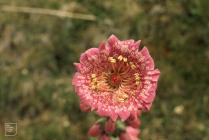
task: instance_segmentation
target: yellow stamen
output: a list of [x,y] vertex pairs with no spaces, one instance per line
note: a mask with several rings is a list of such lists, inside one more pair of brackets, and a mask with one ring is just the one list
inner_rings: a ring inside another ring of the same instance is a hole
[[94,74],[91,74],[91,88],[94,90],[98,88],[98,84],[96,74],[92,73]]
[[134,74],[135,78],[135,84],[138,85],[139,85],[140,81],[140,78],[139,73],[136,73]]
[[96,85],[92,85],[91,88],[95,90],[96,88],[97,90],[97,86]]
[[133,62],[130,62],[130,65],[132,69],[135,69],[136,67]]
[[92,78],[96,78],[96,74],[92,74],[91,77]]
[[140,77],[139,76],[135,76],[136,81],[137,80],[140,80]]
[[134,82],[137,84],[135,85],[139,85],[140,82],[138,81]]
[[139,77],[139,73],[135,73],[135,75],[134,73],[135,77]]
[[138,81],[140,80],[140,77],[135,77],[135,80]]
[[123,92],[119,92],[117,96],[117,101],[120,102],[125,102],[129,97],[129,95]]
[[127,58],[125,57],[123,57],[123,61],[126,62],[127,62]]
[[116,63],[116,59],[112,57],[109,57],[108,60],[112,63]]
[[96,83],[97,82],[97,78],[93,78],[92,81],[94,83]]
[[117,98],[118,102],[122,102],[126,101],[122,98],[118,98],[118,100]]
[[123,56],[121,54],[119,57],[118,55],[118,60],[121,61],[123,60]]

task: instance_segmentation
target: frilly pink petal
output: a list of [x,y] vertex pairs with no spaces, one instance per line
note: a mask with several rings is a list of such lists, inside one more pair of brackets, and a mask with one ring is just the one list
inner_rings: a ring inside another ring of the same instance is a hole
[[152,92],[148,92],[148,95],[146,97],[145,103],[149,103],[153,102],[154,98],[155,98],[156,92],[154,91],[150,91]]
[[145,111],[149,111],[151,109],[152,105],[152,103],[146,103],[144,104],[145,108]]
[[120,40],[121,44],[125,45],[129,45],[134,44],[135,41],[132,39],[129,40],[121,41]]
[[147,59],[145,63],[146,63],[146,69],[149,70],[153,70],[154,68],[154,59],[153,61],[152,57],[151,57],[147,58]]
[[118,117],[118,114],[114,111],[110,111],[109,114],[110,118],[114,121],[116,121]]
[[143,61],[146,65],[146,69],[149,70],[153,70],[154,68],[154,62],[152,58],[149,53],[148,49],[145,47],[144,46],[140,52],[141,53],[143,57]]
[[101,108],[97,110],[97,114],[100,116],[106,117],[107,115],[108,117],[108,112],[102,108]]
[[78,85],[76,84],[80,82],[79,78],[80,74],[81,73],[76,72],[73,77],[72,81],[72,85]]
[[89,57],[93,55],[98,55],[99,49],[97,48],[91,48],[89,49],[85,52],[87,55]]
[[153,82],[157,82],[159,78],[160,74],[160,71],[157,69],[156,69],[152,71],[151,74],[152,80]]
[[108,109],[107,111],[105,107],[104,109],[104,107],[101,102],[100,104],[99,102],[97,110],[97,114],[101,115],[99,116],[105,116],[103,117],[108,116]]
[[99,57],[101,57],[108,56],[110,52],[110,47],[109,47],[103,42],[101,43],[100,43],[99,47],[99,51],[102,56]]
[[105,50],[106,46],[107,45],[103,42],[102,41],[99,45],[99,49],[100,51]]
[[87,52],[85,52],[81,54],[80,59],[80,63],[85,63],[88,59],[86,53]]
[[132,50],[138,50],[141,43],[141,40],[139,40],[133,43],[134,44],[129,45],[129,49]]
[[120,40],[114,35],[111,35],[108,39],[107,41],[109,45],[109,46],[113,47],[115,44],[116,43]]
[[80,72],[81,72],[81,67],[82,67],[80,63],[74,63],[75,66],[77,71]]
[[122,121],[123,121],[127,120],[130,115],[130,112],[129,111],[125,111],[123,110],[119,112],[119,115]]
[[140,52],[145,58],[149,58],[150,56],[148,49],[145,47],[144,46]]
[[85,52],[87,57],[87,58],[90,62],[95,61],[98,59],[97,57],[99,53],[99,49],[97,48],[91,48],[89,49]]

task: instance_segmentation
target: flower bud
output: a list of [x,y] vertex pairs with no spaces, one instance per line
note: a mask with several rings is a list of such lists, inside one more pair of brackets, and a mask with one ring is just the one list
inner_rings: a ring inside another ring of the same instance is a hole
[[115,128],[115,122],[111,120],[113,119],[109,118],[107,122],[105,124],[105,130],[107,133],[111,133],[114,132]]
[[100,124],[96,123],[94,125],[93,123],[93,127],[92,125],[88,132],[88,135],[94,137],[99,136],[101,133],[101,128]]
[[139,140],[138,136],[139,134],[139,130],[132,127],[126,127],[125,132],[123,132],[121,133],[119,138],[121,138],[118,140]]
[[81,102],[80,105],[80,107],[81,111],[85,112],[89,112],[91,110],[90,106],[87,105]]
[[107,135],[103,135],[98,139],[101,140],[111,140]]
[[137,115],[131,115],[127,121],[126,121],[128,125],[134,128],[138,128],[140,126],[141,122]]

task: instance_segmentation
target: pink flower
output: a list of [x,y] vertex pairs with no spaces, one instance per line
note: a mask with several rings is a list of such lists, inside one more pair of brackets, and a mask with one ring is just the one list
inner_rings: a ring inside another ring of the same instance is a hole
[[130,115],[136,113],[140,110],[148,111],[150,109],[156,93],[157,83],[160,73],[159,69],[154,69],[154,62],[148,51],[146,47],[142,48],[139,52],[140,41],[129,40],[121,41],[117,39],[118,38],[113,35],[109,37],[106,43],[101,43],[99,48],[92,48],[83,53],[80,58],[80,63],[75,63],[77,71],[74,76],[72,83],[78,96],[79,96],[81,101],[91,108],[91,110],[95,110],[100,116],[110,117],[114,122],[119,116],[122,120],[126,120]]
[[125,130],[125,132],[121,133],[119,138],[121,139],[119,140],[140,140],[138,139],[139,131],[139,130],[132,127],[127,127]]
[[100,124],[96,123],[94,124],[93,125],[89,130],[88,133],[89,136],[95,137],[100,135],[101,133],[101,128]]
[[112,121],[111,117],[105,124],[105,130],[107,133],[111,133],[115,131],[115,123],[116,122]]

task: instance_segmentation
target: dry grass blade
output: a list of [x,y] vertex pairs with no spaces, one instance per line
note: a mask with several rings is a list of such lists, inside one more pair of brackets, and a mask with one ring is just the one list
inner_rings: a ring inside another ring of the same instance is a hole
[[38,14],[45,15],[56,16],[62,18],[71,18],[85,20],[93,21],[97,19],[96,18],[94,15],[88,14],[72,13],[66,11],[56,10],[41,8],[24,7],[10,6],[1,6],[0,10],[6,12],[24,13],[33,14]]

